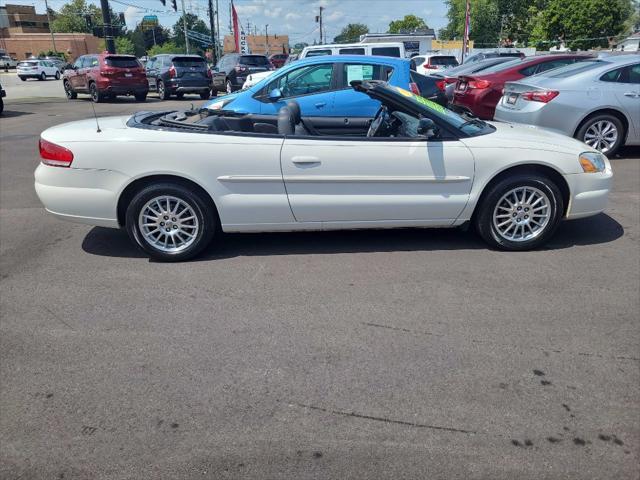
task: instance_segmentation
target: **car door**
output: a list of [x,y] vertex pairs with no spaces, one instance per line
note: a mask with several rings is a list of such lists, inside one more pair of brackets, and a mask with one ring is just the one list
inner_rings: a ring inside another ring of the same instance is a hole
[[[332,132],[341,126],[341,120],[335,116],[333,100],[336,86],[334,67],[333,63],[322,63],[303,66],[290,70],[271,81],[260,93],[257,98],[261,101],[260,113],[272,116],[277,114],[279,110],[290,100],[295,100],[300,106],[301,114],[310,125],[320,133],[325,134]],[[280,91],[281,97],[273,102],[268,95],[276,89]]]
[[613,93],[618,104],[622,109],[630,121],[628,136],[628,141],[640,141],[640,64],[634,64],[613,70],[604,74],[599,80],[605,83],[605,89]]
[[88,55],[83,57],[83,59],[81,67],[78,71],[78,89],[81,90],[88,91],[88,75],[94,62],[94,58],[97,63],[97,57],[92,55]]
[[336,83],[337,87],[334,97],[333,114],[338,120],[336,133],[342,132],[354,135],[365,135],[372,119],[380,107],[380,102],[372,99],[366,94],[355,91],[351,86],[351,81],[358,80],[379,80],[388,81],[394,73],[394,68],[388,65],[368,63],[364,62],[352,62],[336,63]]
[[298,138],[286,137],[281,153],[281,167],[291,209],[297,222],[323,222],[327,228],[348,224],[354,227],[372,225],[448,225],[454,222],[467,204],[474,176],[474,159],[469,149],[459,140],[430,140],[414,138],[384,138],[314,137]]
[[81,56],[74,61],[73,68],[65,71],[66,76],[69,82],[73,89],[77,89],[79,86],[79,72],[82,66],[83,58],[85,57]]

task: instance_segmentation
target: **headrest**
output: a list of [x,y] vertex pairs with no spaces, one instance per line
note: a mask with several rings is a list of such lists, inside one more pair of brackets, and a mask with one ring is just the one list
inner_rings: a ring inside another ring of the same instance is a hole
[[296,101],[292,100],[288,102],[287,101],[287,106],[292,114],[293,120],[296,125],[301,122],[301,110],[299,105]]
[[279,110],[278,114],[277,125],[278,129],[278,133],[282,135],[293,135],[295,130],[295,125],[292,114],[288,107],[284,106]]

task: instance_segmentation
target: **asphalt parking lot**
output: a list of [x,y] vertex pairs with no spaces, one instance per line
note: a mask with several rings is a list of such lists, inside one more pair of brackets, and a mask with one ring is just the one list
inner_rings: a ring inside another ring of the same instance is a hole
[[[427,478],[432,479],[638,479],[640,461],[640,148],[627,148],[613,163],[615,183],[608,212],[593,218],[564,223],[546,250],[522,253],[491,252],[474,233],[451,230],[418,230],[229,235],[195,261],[181,264],[152,263],[132,246],[124,232],[66,223],[45,214],[32,188],[39,133],[49,126],[91,116],[89,100],[35,100],[17,103],[9,98],[0,125],[0,254],[1,258],[0,387],[0,478],[9,479]],[[199,103],[196,96],[181,101],[137,103],[127,99],[95,106],[100,116]]]

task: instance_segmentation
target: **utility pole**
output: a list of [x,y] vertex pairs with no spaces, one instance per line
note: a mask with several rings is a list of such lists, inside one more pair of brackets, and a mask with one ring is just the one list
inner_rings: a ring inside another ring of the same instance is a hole
[[[183,25],[185,41],[186,50],[186,54],[190,54],[189,48],[189,44],[187,30],[187,24],[186,17],[185,4],[184,0],[181,0],[182,13],[183,21]],[[108,0],[100,0],[105,2]]]
[[112,54],[116,54],[115,47],[114,38],[113,38],[111,22],[109,5],[108,4],[108,0],[100,0],[101,7],[103,20],[103,29],[107,51]]
[[266,24],[265,27],[265,35],[266,47],[265,52],[266,50],[266,55],[269,55],[269,50],[268,31],[268,24]]
[[216,18],[216,38],[215,49],[218,54],[218,50],[220,43],[220,32],[219,19],[218,0],[215,0],[215,4],[216,8],[215,12]]
[[322,19],[322,13],[324,9],[324,7],[320,6],[319,9],[319,14],[320,15],[316,16],[316,22],[319,23],[320,39],[320,44],[323,44],[323,38]]
[[212,62],[215,66],[217,62],[217,47],[215,29],[215,25],[213,5],[213,0],[208,1],[209,10],[210,28],[212,48]]
[[54,34],[52,30],[51,24],[51,20],[49,12],[48,2],[49,1],[45,0],[45,5],[48,22],[49,28],[51,35],[51,36],[53,47],[54,52],[57,52],[57,50],[55,42]]

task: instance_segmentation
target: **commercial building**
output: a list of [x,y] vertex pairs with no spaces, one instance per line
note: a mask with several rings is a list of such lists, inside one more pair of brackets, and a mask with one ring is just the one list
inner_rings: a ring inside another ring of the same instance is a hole
[[[264,35],[247,35],[246,40],[248,44],[249,52],[253,54],[260,54],[269,55],[279,53],[289,53],[289,39],[288,35],[269,35],[268,37]],[[233,35],[226,35],[224,38],[224,47],[223,54],[235,52],[235,41]]]
[[[54,50],[53,43],[46,14],[38,14],[33,6],[7,4],[0,7],[0,50],[13,58],[20,60],[28,58],[50,50]],[[65,53],[70,61],[83,54],[98,52],[100,39],[90,34],[80,33],[54,33],[56,51]]]

